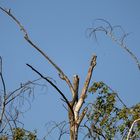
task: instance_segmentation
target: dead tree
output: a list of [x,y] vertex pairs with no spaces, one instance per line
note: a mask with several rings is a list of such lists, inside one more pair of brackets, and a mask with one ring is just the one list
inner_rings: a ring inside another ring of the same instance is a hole
[[68,109],[67,108],[69,121],[70,131],[70,140],[77,140],[78,138],[78,130],[81,123],[87,111],[87,108],[82,108],[83,106],[83,104],[87,95],[87,92],[92,75],[93,69],[95,68],[96,64],[96,55],[93,55],[91,59],[88,71],[84,85],[81,93],[79,93],[79,77],[78,75],[74,75],[73,80],[73,84],[59,66],[54,63],[47,54],[40,49],[37,45],[33,43],[24,27],[20,22],[11,12],[11,10],[7,10],[1,7],[0,8],[0,9],[10,17],[12,18],[12,19],[18,26],[22,32],[24,36],[24,38],[30,45],[32,47],[38,51],[42,56],[44,56],[47,61],[55,68],[58,73],[59,77],[66,82],[70,90],[71,94],[71,100],[69,101],[63,92],[51,81],[33,67],[31,65],[27,64],[28,68],[29,67],[41,77],[54,87],[62,97],[64,101],[67,105]]

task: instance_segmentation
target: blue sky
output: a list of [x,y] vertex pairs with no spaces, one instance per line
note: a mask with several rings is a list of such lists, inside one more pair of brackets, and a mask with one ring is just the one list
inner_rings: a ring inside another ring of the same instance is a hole
[[[27,0],[22,1],[14,0],[0,0],[0,5],[6,8],[11,8],[12,12],[21,22],[27,30],[32,40],[58,64],[64,71],[71,80],[74,74],[78,74],[80,77],[80,87],[82,87],[87,71],[90,59],[93,53],[97,55],[97,66],[93,73],[92,81],[104,81],[115,90],[128,106],[130,106],[140,101],[140,93],[139,89],[140,85],[140,72],[132,58],[123,49],[118,46],[108,37],[103,33],[98,34],[98,43],[93,39],[87,38],[85,32],[87,28],[91,27],[95,19],[100,18],[106,19],[108,21],[113,25],[121,25],[126,32],[131,33],[126,39],[126,43],[131,51],[132,50],[140,61],[140,46],[139,48],[140,41],[139,37],[140,31],[140,8],[139,10],[140,2],[139,0],[132,1],[130,0],[110,0],[106,1],[100,0],[70,0],[72,1],[64,0],[55,1],[53,0],[39,0],[41,1]],[[10,92],[17,87],[19,83],[39,77],[24,64],[28,63],[34,66],[45,75],[53,78],[57,81],[57,85],[62,89],[66,96],[70,97],[69,89],[67,88],[66,84],[59,79],[55,70],[40,54],[30,47],[28,43],[23,38],[22,34],[19,30],[16,25],[11,19],[1,12],[0,13],[0,54],[3,58],[4,64],[4,75],[6,82],[7,88]],[[25,114],[23,118],[26,128],[32,130],[37,129],[41,136],[45,133],[45,123],[51,120],[60,121],[67,118],[66,110],[62,107],[62,103],[59,96],[54,89],[47,84],[47,89],[43,89],[35,91],[36,97],[32,104],[32,109]]]

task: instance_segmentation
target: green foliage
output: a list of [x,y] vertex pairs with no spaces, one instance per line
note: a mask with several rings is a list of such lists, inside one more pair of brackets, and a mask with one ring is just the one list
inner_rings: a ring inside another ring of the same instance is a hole
[[15,140],[36,140],[37,139],[36,136],[35,131],[34,133],[21,128],[14,128],[12,134],[12,138],[9,136],[8,135],[4,136],[5,135],[1,136],[0,135],[0,140],[6,140],[10,139]]
[[[122,102],[117,94],[109,87],[104,83],[102,82],[96,82],[89,88],[89,92],[91,93],[98,94],[98,96],[97,98],[90,107],[90,108],[87,114],[88,121],[90,122],[90,135],[96,139],[97,138],[101,138],[101,137],[105,139],[111,140],[118,136],[124,139],[125,139],[132,124],[136,119],[140,118],[140,103],[135,105],[134,106],[129,108],[124,105],[124,103],[122,104],[117,105],[118,101]],[[134,139],[140,138],[140,122],[138,122],[133,129],[131,136]]]

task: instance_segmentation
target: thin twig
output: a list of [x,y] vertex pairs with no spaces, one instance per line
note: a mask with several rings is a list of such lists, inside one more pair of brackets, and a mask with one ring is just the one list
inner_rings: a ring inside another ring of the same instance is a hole
[[[48,130],[47,134],[43,137],[43,140],[47,140],[46,139],[52,132],[53,131],[57,128],[60,132],[59,135],[58,140],[60,140],[64,134],[69,134],[68,130],[65,128],[67,124],[70,124],[65,121],[63,121],[59,123],[57,123],[53,121],[50,122],[46,125],[49,125],[50,130],[46,129]],[[53,125],[55,126],[52,126],[50,129],[50,125]],[[51,123],[52,123],[53,124],[51,124]]]
[[83,127],[87,128],[87,129],[89,133],[88,132],[89,136],[93,137],[92,131],[100,136],[105,140],[107,140],[103,134],[95,129],[93,129],[91,130],[86,124],[85,122],[84,126],[80,126]]
[[[32,87],[27,87],[32,84],[37,84],[33,82],[35,82],[41,79],[39,78],[40,79],[36,79],[32,81],[29,81],[25,83],[20,85],[20,87],[15,90],[8,95],[6,97],[6,101],[7,99],[6,104],[7,105],[8,104],[17,97],[24,91],[22,90],[26,91],[30,89]],[[17,93],[19,90],[20,92],[17,94]],[[15,94],[16,94],[16,95],[15,96]],[[12,96],[12,97],[11,98],[11,96]]]
[[[89,32],[89,36],[90,38],[93,34],[95,37],[95,39],[97,39],[96,34],[96,32],[105,32],[105,34],[109,36],[112,40],[113,41],[119,46],[123,48],[132,58],[132,60],[133,58],[135,62],[138,67],[139,71],[140,69],[140,63],[138,59],[134,53],[128,48],[124,41],[124,40],[128,35],[128,33],[125,33],[123,29],[120,25],[116,26],[112,26],[109,22],[103,19],[96,19],[93,25],[94,26],[90,28],[89,27],[87,31]],[[120,40],[119,38],[115,36],[114,31],[116,28],[120,29],[122,31],[123,35],[122,35]],[[96,26],[95,24],[98,20],[99,21],[103,23],[104,24],[106,24],[101,26]]]

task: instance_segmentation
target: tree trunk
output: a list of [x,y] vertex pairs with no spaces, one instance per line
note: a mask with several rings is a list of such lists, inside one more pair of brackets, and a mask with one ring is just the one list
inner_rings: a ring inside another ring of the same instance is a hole
[[73,121],[70,123],[70,140],[78,140],[78,133],[79,125]]

